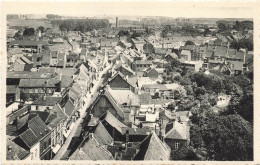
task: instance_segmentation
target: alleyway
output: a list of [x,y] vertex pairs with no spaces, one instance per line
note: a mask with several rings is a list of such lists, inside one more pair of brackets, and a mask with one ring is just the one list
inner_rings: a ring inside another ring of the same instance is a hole
[[80,128],[81,130],[80,125],[83,121],[84,116],[85,118],[86,109],[88,109],[91,104],[94,100],[91,97],[92,94],[95,94],[100,86],[101,86],[103,80],[102,76],[111,68],[111,65],[108,65],[100,74],[97,80],[93,83],[94,85],[92,89],[91,90],[91,94],[89,92],[84,99],[85,103],[85,104],[80,110],[80,118],[75,122],[74,126],[71,131],[71,132],[65,142],[61,148],[58,152],[53,159],[53,160],[57,160],[66,159],[70,151],[68,148],[73,138],[79,130]]

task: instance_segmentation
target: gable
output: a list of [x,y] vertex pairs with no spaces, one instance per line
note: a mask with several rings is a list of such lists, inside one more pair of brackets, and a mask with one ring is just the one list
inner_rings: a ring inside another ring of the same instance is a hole
[[110,87],[113,88],[126,88],[130,89],[130,84],[119,75],[116,76],[116,77],[109,82]]

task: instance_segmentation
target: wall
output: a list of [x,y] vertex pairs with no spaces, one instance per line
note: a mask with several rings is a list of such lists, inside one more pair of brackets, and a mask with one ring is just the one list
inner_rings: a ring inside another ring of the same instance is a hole
[[175,147],[175,142],[179,141],[180,143],[179,148],[177,149],[179,149],[187,145],[187,141],[185,140],[183,140],[169,139],[166,138],[164,139],[166,143],[171,149],[172,150],[176,150]]
[[26,159],[31,160],[40,160],[40,143],[38,143],[30,149],[30,154],[28,158]]

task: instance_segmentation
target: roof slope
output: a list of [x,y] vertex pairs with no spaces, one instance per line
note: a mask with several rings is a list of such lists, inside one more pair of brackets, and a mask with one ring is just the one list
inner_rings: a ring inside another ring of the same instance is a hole
[[90,138],[89,136],[87,142],[85,142],[84,146],[74,152],[70,158],[70,160],[113,160],[113,157],[111,153],[101,145],[98,143],[94,135],[93,134]]
[[169,160],[170,158],[170,151],[168,146],[161,141],[157,135],[153,132],[142,142],[140,146],[140,150],[137,154],[135,158],[135,160]]

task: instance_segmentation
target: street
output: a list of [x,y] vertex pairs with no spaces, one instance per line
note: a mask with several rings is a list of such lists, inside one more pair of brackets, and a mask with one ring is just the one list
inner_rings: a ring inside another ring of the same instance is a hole
[[95,97],[92,98],[91,95],[97,94],[96,93],[98,89],[101,85],[103,81],[102,75],[103,76],[111,67],[111,65],[108,65],[100,74],[96,82],[94,82],[94,85],[92,89],[91,88],[91,93],[88,92],[86,97],[84,98],[85,104],[79,111],[80,111],[80,118],[75,122],[74,126],[71,131],[68,137],[65,142],[60,149],[53,159],[54,160],[65,160],[68,156],[71,150],[70,150],[69,146],[72,140],[81,130],[80,124],[84,121],[83,120],[87,113],[86,111],[95,99]]

